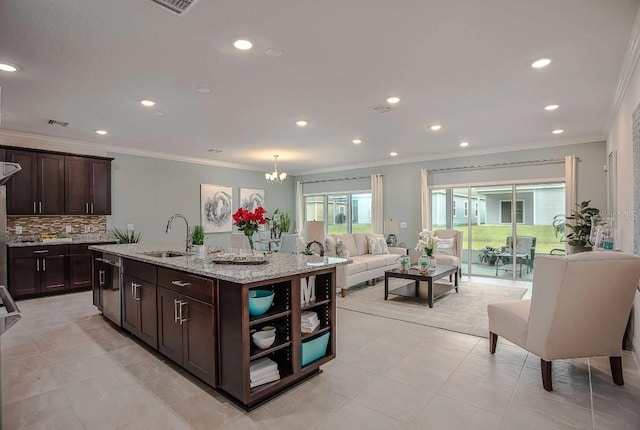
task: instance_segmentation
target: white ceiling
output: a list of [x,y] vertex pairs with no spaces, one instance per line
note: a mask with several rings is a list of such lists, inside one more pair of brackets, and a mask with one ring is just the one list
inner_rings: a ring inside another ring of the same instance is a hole
[[[0,0],[0,60],[20,66],[20,73],[0,72],[2,95],[2,128],[183,157],[205,158],[270,170],[274,154],[280,154],[279,168],[292,174],[328,170],[364,164],[382,164],[442,155],[485,152],[504,147],[513,148],[604,139],[627,44],[639,4],[638,0],[266,0],[199,0],[184,14],[178,17],[150,0]],[[379,114],[369,108],[381,104],[392,94],[402,99],[394,112]],[[242,53],[231,45],[238,38],[247,38],[254,42],[254,49]],[[533,70],[529,64],[539,57],[550,57],[554,62],[544,70]],[[47,125],[48,118],[70,122],[67,128]],[[138,101],[147,98],[158,102],[153,109],[144,108]],[[269,47],[283,51],[276,59],[264,54]],[[444,127],[436,134],[427,128],[435,122]],[[560,104],[558,111],[545,112],[544,105]],[[310,121],[305,129],[294,125],[299,118]],[[558,137],[549,133],[556,127],[567,131]],[[97,136],[93,130],[108,129],[108,136]],[[210,95],[197,92],[197,87],[210,87]],[[472,143],[465,150],[457,145],[464,139]],[[224,150],[219,155],[206,152],[211,147]],[[363,139],[361,146],[350,143],[356,136]],[[152,115],[153,110],[163,111],[164,117]],[[392,162],[388,152],[400,153]]]

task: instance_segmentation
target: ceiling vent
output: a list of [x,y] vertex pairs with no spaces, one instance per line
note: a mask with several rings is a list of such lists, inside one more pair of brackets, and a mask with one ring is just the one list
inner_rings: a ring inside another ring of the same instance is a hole
[[396,109],[390,104],[380,104],[382,105],[375,106],[371,108],[373,110],[377,112],[382,114],[394,111]]
[[185,12],[196,0],[151,0],[159,4],[173,12],[179,15]]
[[49,121],[48,119],[48,124],[51,125],[58,125],[62,127],[66,127],[70,124],[67,122],[59,121],[51,119]]

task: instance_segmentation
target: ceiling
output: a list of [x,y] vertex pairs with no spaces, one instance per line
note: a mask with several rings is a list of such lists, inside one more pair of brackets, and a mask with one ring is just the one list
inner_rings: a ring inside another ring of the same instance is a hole
[[[19,65],[17,73],[0,72],[2,95],[2,128],[70,139],[136,151],[213,160],[271,171],[274,154],[279,154],[279,170],[295,174],[494,151],[498,149],[604,140],[626,49],[640,1],[636,0],[346,0],[199,0],[179,17],[150,0],[0,0],[0,61]],[[402,98],[393,111],[381,115],[370,108],[384,103],[390,95]],[[239,52],[232,44],[238,37],[252,40],[254,49]],[[529,65],[540,56],[552,59],[551,65],[538,71]],[[67,128],[46,124],[49,119],[70,122]],[[139,104],[145,98],[158,103],[151,109]],[[278,58],[265,54],[270,47],[283,52]],[[443,125],[439,133],[428,130],[434,122]],[[543,108],[554,103],[561,107],[550,113]],[[301,129],[294,122],[306,119],[309,125]],[[107,136],[96,135],[95,129],[107,129]],[[202,86],[211,89],[208,95],[196,91]],[[556,127],[566,131],[560,135],[550,134]],[[352,143],[354,137],[364,140],[359,146]],[[466,149],[458,145],[464,140],[471,142]]]

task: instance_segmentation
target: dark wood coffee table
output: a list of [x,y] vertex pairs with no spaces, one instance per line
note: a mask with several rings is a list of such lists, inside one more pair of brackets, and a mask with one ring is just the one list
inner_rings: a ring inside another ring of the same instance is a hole
[[[396,269],[385,271],[385,300],[387,300],[389,294],[420,298],[419,289],[420,281],[426,282],[428,286],[428,290],[427,301],[430,308],[433,308],[434,294],[434,281],[438,280],[450,275],[455,275],[455,281],[453,286],[449,286],[442,292],[435,297],[436,298],[453,288],[458,292],[458,268],[453,266],[438,265],[435,270],[422,273],[417,269],[411,268],[407,271],[403,271]],[[400,278],[414,280],[414,285],[410,284],[398,288],[390,292],[389,289],[389,278]]]

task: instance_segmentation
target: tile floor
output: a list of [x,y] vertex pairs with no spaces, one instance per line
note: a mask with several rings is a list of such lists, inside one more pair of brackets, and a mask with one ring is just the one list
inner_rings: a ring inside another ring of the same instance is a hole
[[611,381],[607,358],[561,361],[554,363],[554,393],[545,392],[541,386],[538,358],[502,341],[495,356],[489,354],[486,339],[343,310],[338,311],[337,359],[323,366],[324,372],[250,413],[244,413],[215,392],[109,325],[91,304],[91,294],[87,292],[18,302],[26,317],[2,337],[2,377],[4,429],[296,429],[546,429],[640,429],[640,371],[631,354],[625,353],[623,360],[626,385],[618,388]]

